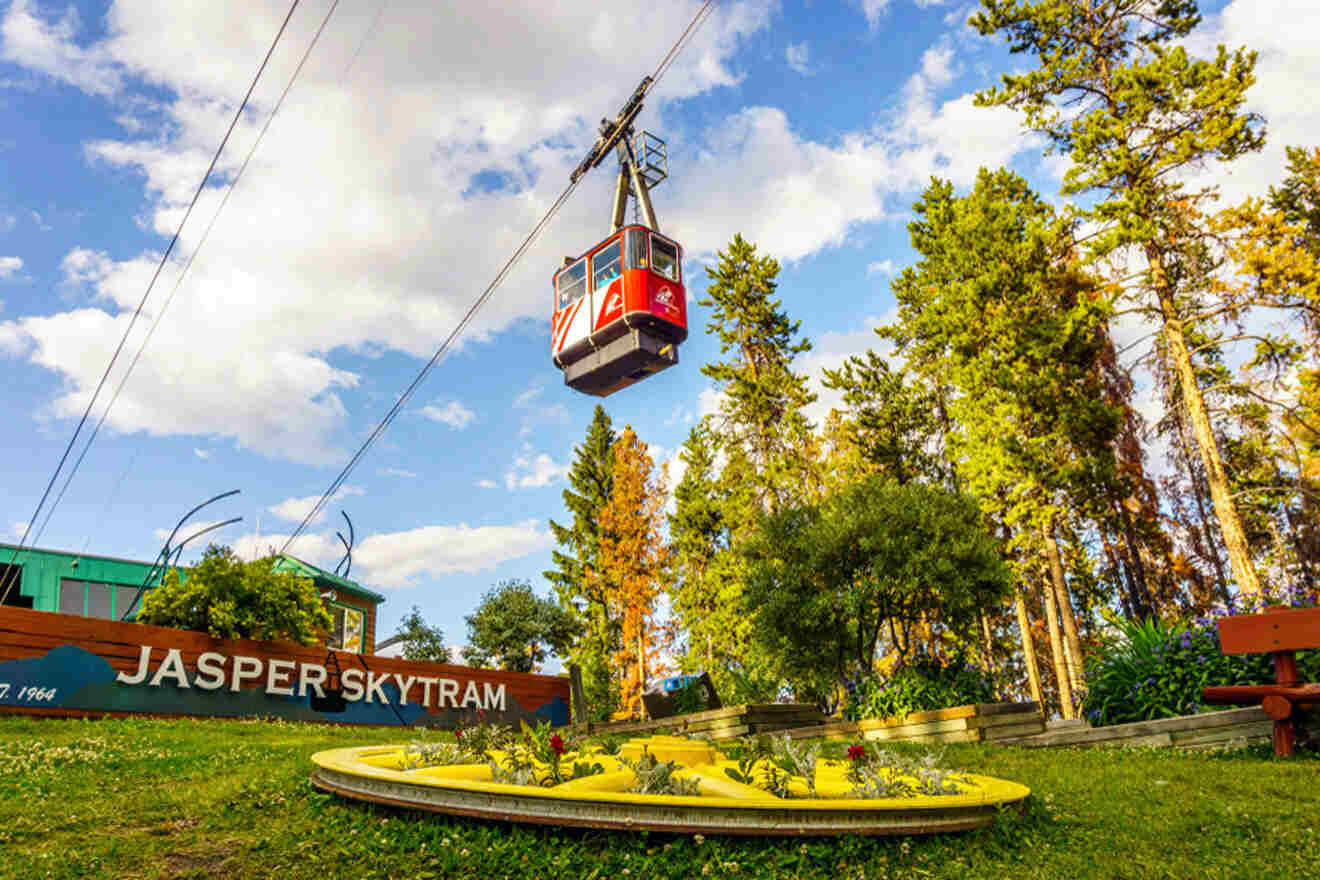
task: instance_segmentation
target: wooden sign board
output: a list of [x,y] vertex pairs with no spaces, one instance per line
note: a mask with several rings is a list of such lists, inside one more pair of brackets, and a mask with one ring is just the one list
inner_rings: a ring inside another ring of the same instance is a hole
[[0,606],[0,713],[63,716],[148,714],[170,716],[233,717],[258,716],[297,721],[376,725],[454,727],[477,719],[508,724],[550,722],[554,727],[569,724],[569,679],[562,678],[333,652],[342,677],[343,712],[318,711],[313,698],[324,696],[332,676],[325,649],[288,643],[217,639],[203,633]]

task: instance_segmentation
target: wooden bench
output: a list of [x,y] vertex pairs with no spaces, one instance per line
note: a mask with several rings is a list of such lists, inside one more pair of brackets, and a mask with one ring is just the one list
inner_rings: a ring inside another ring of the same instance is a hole
[[1217,623],[1223,654],[1271,653],[1273,657],[1276,684],[1208,687],[1203,689],[1203,701],[1213,704],[1259,704],[1274,722],[1273,743],[1276,756],[1292,755],[1296,737],[1294,722],[1302,708],[1320,705],[1320,683],[1299,683],[1295,651],[1320,649],[1320,609],[1294,609],[1275,605],[1260,614],[1220,618]]

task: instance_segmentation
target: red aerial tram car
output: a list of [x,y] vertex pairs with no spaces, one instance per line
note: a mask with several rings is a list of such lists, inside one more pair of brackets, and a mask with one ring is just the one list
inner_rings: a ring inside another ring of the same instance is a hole
[[577,390],[604,397],[677,362],[677,346],[688,337],[685,292],[681,275],[682,253],[679,244],[642,225],[630,225],[618,230],[577,259],[568,258],[553,280],[552,356],[555,364],[564,370],[566,383]]
[[[677,363],[677,346],[687,338],[686,300],[681,272],[682,252],[678,243],[660,233],[649,191],[669,176],[665,142],[644,131],[635,137],[633,125],[653,78],[645,77],[614,120],[602,120],[600,137],[570,176],[573,185],[614,152],[619,161],[610,235],[579,257],[566,257],[552,281],[553,310],[551,350],[554,363],[563,371],[565,383],[577,391],[604,397]],[[624,225],[629,197],[635,199],[644,224]]]

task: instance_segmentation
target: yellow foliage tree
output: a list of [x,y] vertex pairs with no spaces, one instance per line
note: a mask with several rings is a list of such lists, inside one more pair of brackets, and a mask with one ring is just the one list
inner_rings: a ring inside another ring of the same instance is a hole
[[600,516],[600,543],[599,568],[588,569],[587,576],[606,598],[612,614],[622,621],[622,647],[614,657],[620,668],[622,708],[630,714],[641,714],[641,698],[649,671],[654,671],[658,631],[654,618],[655,602],[661,590],[668,564],[668,551],[660,536],[666,487],[662,475],[653,474],[653,463],[645,445],[628,425],[614,445],[614,475],[612,493]]

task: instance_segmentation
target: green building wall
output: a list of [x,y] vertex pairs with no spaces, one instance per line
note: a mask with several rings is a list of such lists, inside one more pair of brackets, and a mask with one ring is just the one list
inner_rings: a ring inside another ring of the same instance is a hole
[[[84,555],[39,548],[19,549],[14,564],[23,572],[17,590],[19,596],[30,598],[32,610],[69,613],[82,616],[122,619],[132,609],[131,620],[140,606],[138,593],[153,566],[149,563],[110,557]],[[274,568],[312,579],[335,620],[340,621],[345,612],[359,611],[364,616],[357,651],[371,653],[374,647],[377,606],[385,600],[383,595],[290,555],[282,554]],[[0,543],[0,594],[4,593],[9,562],[17,545]],[[70,581],[79,582],[83,589],[66,591],[69,607],[61,608],[62,584]],[[27,606],[26,602],[16,601],[12,592],[3,604]],[[347,638],[341,634],[336,639],[336,647]],[[108,592],[94,585],[109,585]],[[187,569],[181,569],[181,576],[187,578]]]
[[[132,593],[141,587],[151,568],[150,563],[100,556],[81,555],[64,552],[25,547],[19,551],[15,563],[23,568],[19,594],[31,598],[33,610],[60,611],[60,581],[68,579],[89,583],[103,583],[111,585],[112,609],[117,619],[122,616],[125,609],[117,606],[126,599],[131,600]],[[16,549],[16,545],[0,543],[0,565],[7,564]]]

